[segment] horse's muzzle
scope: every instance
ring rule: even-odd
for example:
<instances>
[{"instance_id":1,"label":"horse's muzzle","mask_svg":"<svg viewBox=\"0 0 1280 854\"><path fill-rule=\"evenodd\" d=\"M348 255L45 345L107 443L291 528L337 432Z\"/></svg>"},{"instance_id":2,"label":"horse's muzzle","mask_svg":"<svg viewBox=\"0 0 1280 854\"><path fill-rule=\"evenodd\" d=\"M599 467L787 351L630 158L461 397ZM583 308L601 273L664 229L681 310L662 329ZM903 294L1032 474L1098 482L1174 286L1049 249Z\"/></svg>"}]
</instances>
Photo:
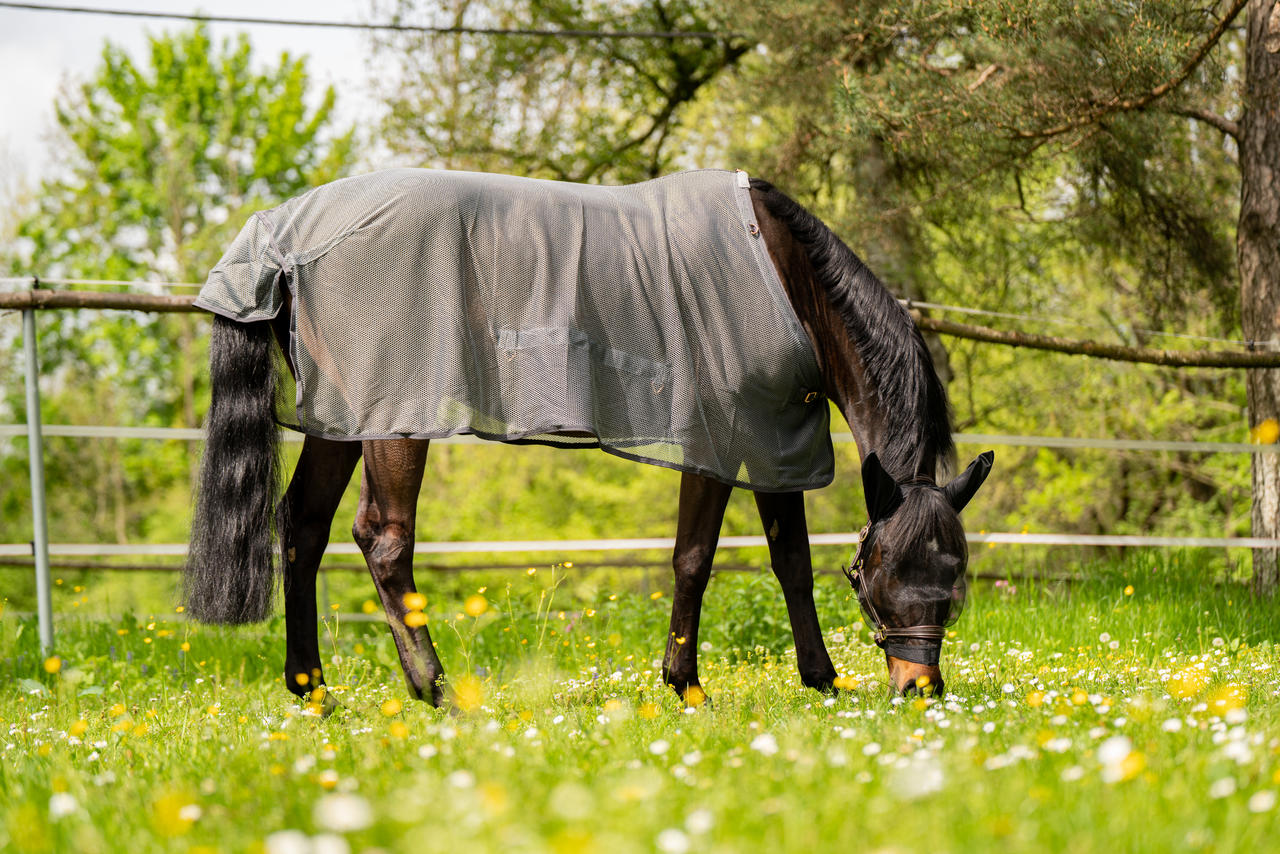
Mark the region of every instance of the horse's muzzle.
<instances>
[{"instance_id":1,"label":"horse's muzzle","mask_svg":"<svg viewBox=\"0 0 1280 854\"><path fill-rule=\"evenodd\" d=\"M907 661L886 655L890 679L896 693L906 696L929 696L942 697L945 685L940 669L936 666L926 665Z\"/></svg>"}]
</instances>

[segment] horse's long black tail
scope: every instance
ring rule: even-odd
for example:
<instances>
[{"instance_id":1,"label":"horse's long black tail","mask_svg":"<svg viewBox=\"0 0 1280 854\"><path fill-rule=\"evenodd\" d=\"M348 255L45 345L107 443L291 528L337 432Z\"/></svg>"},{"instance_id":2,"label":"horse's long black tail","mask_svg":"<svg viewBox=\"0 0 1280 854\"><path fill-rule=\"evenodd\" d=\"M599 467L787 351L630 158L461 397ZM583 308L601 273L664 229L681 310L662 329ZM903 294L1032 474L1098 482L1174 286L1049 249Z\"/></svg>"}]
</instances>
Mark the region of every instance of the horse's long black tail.
<instances>
[{"instance_id":1,"label":"horse's long black tail","mask_svg":"<svg viewBox=\"0 0 1280 854\"><path fill-rule=\"evenodd\" d=\"M185 570L184 597L188 613L195 619L215 623L244 623L264 619L271 610L275 586L274 531L275 506L280 494L281 471L275 415L276 367L272 349L274 338L269 322L239 323L215 315L210 346L212 401L207 420L207 436Z\"/></svg>"}]
</instances>

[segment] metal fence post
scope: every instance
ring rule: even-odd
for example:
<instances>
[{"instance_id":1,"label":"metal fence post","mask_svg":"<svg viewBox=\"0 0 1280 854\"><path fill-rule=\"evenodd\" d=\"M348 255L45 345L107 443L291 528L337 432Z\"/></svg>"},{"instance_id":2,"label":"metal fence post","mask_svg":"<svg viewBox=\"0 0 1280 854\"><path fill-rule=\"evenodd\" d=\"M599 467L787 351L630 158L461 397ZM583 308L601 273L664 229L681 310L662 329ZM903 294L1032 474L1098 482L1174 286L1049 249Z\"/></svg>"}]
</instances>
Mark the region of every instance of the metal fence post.
<instances>
[{"instance_id":1,"label":"metal fence post","mask_svg":"<svg viewBox=\"0 0 1280 854\"><path fill-rule=\"evenodd\" d=\"M53 625L47 517L45 497L41 411L38 385L39 369L36 340L35 308L25 308L23 312L23 331L25 362L26 400L33 530L33 542L40 646L43 654L50 654L53 646Z\"/></svg>"}]
</instances>

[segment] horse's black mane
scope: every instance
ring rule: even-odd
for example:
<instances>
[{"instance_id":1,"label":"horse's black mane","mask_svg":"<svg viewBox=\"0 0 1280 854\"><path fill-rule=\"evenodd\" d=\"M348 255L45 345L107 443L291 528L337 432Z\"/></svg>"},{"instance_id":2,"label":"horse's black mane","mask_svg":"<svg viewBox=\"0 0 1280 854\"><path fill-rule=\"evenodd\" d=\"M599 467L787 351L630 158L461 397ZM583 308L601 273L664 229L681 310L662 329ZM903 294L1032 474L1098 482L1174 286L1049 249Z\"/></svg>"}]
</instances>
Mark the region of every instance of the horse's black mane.
<instances>
[{"instance_id":1,"label":"horse's black mane","mask_svg":"<svg viewBox=\"0 0 1280 854\"><path fill-rule=\"evenodd\" d=\"M857 256L826 225L767 181L751 178L751 188L759 192L768 211L785 225L805 249L815 270L816 277L839 312L869 380L879 398L879 408L884 416L883 446L875 449L887 471L901 481L919 475L936 476L924 463L930 454L942 465L949 466L954 449L950 411L944 386L936 372L926 344L906 310Z\"/></svg>"}]
</instances>

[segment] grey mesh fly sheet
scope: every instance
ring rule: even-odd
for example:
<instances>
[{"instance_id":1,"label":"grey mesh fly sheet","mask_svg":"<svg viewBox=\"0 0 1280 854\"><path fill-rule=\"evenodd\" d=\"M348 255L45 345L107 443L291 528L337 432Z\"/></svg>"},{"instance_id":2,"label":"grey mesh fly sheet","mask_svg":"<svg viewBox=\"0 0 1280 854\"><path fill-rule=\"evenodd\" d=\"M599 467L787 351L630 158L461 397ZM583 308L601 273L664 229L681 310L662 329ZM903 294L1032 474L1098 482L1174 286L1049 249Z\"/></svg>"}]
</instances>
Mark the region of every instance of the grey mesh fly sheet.
<instances>
[{"instance_id":1,"label":"grey mesh fly sheet","mask_svg":"<svg viewBox=\"0 0 1280 854\"><path fill-rule=\"evenodd\" d=\"M195 304L232 320L248 322L274 318L291 292L290 353L297 377L297 420L304 432L333 439L436 438L465 432L495 440L592 448L762 491L820 488L832 480L833 460L826 403L815 353L787 298L755 221L744 172L696 171L616 188L474 173L403 169L338 180L253 216L210 274Z\"/></svg>"}]
</instances>

